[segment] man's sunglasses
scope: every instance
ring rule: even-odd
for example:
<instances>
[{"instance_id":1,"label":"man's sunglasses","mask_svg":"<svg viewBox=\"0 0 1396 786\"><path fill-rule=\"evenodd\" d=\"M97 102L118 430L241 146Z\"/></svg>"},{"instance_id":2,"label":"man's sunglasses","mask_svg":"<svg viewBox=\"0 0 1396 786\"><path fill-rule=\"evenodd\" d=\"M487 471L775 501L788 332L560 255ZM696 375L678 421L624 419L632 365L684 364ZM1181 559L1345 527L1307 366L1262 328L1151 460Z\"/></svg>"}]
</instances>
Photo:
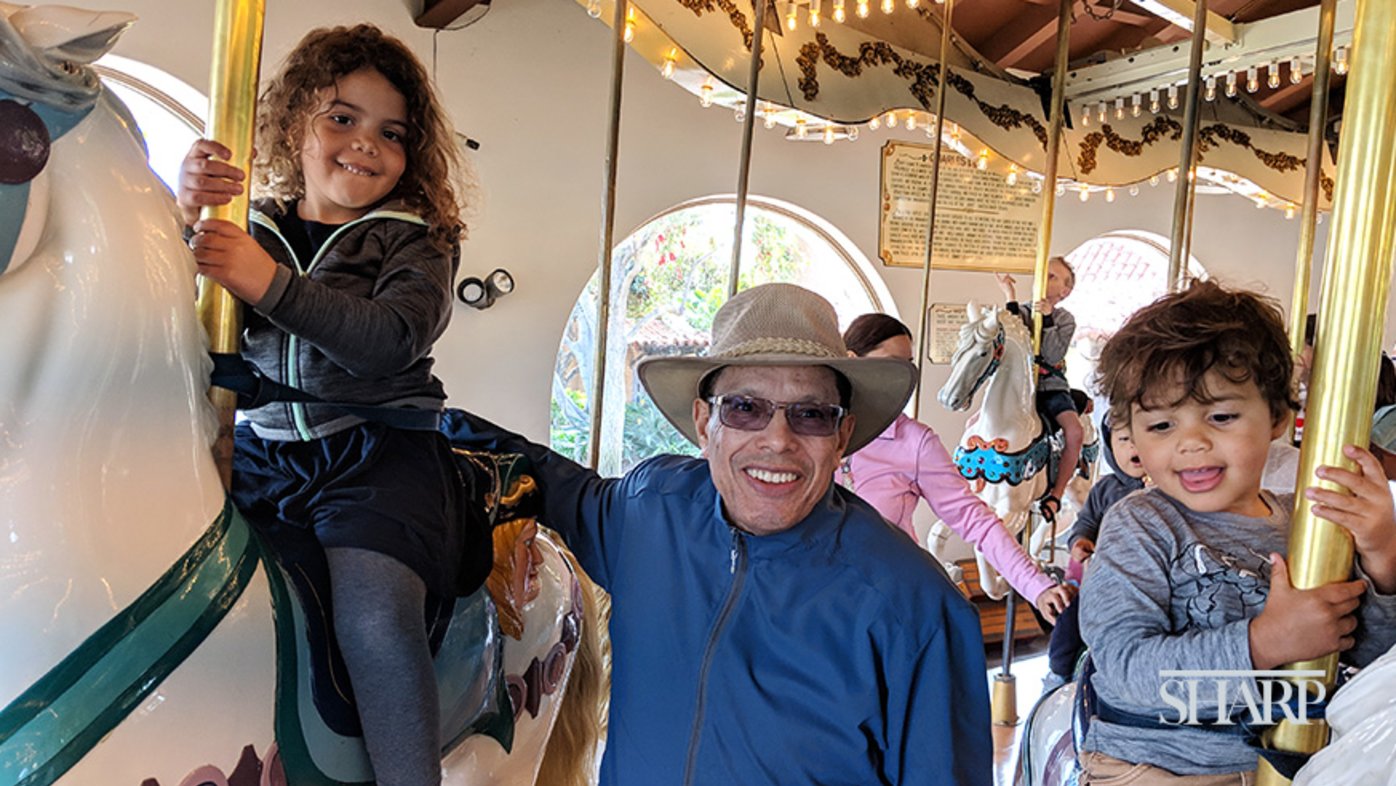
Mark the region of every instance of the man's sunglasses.
<instances>
[{"instance_id":1,"label":"man's sunglasses","mask_svg":"<svg viewBox=\"0 0 1396 786\"><path fill-rule=\"evenodd\" d=\"M747 431L760 431L766 428L778 409L783 409L791 431L799 435L815 437L826 437L834 435L846 412L845 408L832 404L796 402L777 402L762 398L742 395L724 395L707 398L708 402L718 410L720 422L727 427Z\"/></svg>"}]
</instances>

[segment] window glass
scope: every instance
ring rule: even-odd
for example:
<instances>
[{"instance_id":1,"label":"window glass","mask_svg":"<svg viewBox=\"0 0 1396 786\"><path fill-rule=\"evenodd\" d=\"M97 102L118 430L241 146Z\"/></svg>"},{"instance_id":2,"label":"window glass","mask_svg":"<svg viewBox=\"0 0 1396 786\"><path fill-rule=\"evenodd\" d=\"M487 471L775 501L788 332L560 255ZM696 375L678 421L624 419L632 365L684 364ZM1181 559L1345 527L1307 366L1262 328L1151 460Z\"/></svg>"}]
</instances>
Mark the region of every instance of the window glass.
<instances>
[{"instance_id":1,"label":"window glass","mask_svg":"<svg viewBox=\"0 0 1396 786\"><path fill-rule=\"evenodd\" d=\"M601 464L603 474L619 474L648 457L665 453L696 455L697 451L669 424L648 399L634 372L636 362L648 355L696 355L705 352L714 315L727 298L736 203L730 197L701 200L679 206L652 219L616 246L614 256ZM791 282L819 292L834 305L842 326L869 310L894 313L887 290L869 264L836 229L795 207L768 200L748 200L739 287L743 289L770 282ZM584 464L589 460L590 404L597 335L598 271L577 300L562 337L553 381L551 440L554 449Z\"/></svg>"}]
</instances>

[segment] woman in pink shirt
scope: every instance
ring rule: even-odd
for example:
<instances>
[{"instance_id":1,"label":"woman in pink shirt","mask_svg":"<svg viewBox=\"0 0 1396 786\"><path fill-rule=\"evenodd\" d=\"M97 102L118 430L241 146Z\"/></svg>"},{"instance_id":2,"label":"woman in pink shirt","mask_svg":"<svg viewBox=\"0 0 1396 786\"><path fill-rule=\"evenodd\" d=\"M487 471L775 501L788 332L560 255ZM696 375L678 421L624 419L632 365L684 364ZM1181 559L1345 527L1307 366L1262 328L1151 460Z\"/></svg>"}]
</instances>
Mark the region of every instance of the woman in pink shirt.
<instances>
[{"instance_id":1,"label":"woman in pink shirt","mask_svg":"<svg viewBox=\"0 0 1396 786\"><path fill-rule=\"evenodd\" d=\"M972 543L1022 596L1029 599L1050 622L1070 603L1072 589L1054 584L1016 541L993 511L971 492L936 433L926 425L902 414L881 434L844 461L838 480L875 507L888 522L915 538L912 520L919 499L925 499L935 514L966 541ZM850 356L913 359L911 333L903 323L885 314L875 313L858 316L843 335Z\"/></svg>"}]
</instances>

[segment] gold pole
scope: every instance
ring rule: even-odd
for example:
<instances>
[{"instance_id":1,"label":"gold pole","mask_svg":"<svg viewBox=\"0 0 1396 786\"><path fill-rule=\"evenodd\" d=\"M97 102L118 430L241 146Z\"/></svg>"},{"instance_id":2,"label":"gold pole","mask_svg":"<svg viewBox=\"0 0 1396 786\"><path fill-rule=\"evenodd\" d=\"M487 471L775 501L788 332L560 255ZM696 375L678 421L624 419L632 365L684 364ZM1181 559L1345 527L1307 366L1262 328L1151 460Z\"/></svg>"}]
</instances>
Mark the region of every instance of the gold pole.
<instances>
[{"instance_id":1,"label":"gold pole","mask_svg":"<svg viewBox=\"0 0 1396 786\"><path fill-rule=\"evenodd\" d=\"M229 162L250 174L264 14L264 0L218 0L216 7L210 87L210 118L206 136L223 144L233 152ZM236 353L240 350L241 312L239 302L221 286L209 279L201 278L196 311L210 339L210 352ZM208 393L217 413L218 427L212 451L225 487L230 487L236 395L229 390L213 387ZM203 208L201 217L226 220L246 229L249 211L249 189L245 188L230 204Z\"/></svg>"},{"instance_id":2,"label":"gold pole","mask_svg":"<svg viewBox=\"0 0 1396 786\"><path fill-rule=\"evenodd\" d=\"M737 294L739 279L743 229L749 185L749 176L754 126L764 34L764 18L767 0L753 0L753 38L751 48L739 166L736 200L734 236L728 286L728 299Z\"/></svg>"},{"instance_id":3,"label":"gold pole","mask_svg":"<svg viewBox=\"0 0 1396 786\"><path fill-rule=\"evenodd\" d=\"M594 362L594 376L589 404L590 409L589 466L595 470L600 470L603 404L604 399L612 281L612 260L618 155L625 48L624 35L628 0L615 0L613 16L612 78L610 87L609 118L604 166L605 170L599 260L598 320Z\"/></svg>"},{"instance_id":4,"label":"gold pole","mask_svg":"<svg viewBox=\"0 0 1396 786\"><path fill-rule=\"evenodd\" d=\"M1367 445L1378 371L1371 348L1379 345L1383 331L1383 305L1387 303L1396 237L1396 108L1396 4L1386 0L1357 0L1354 19L1352 70L1348 81L1336 179L1337 184L1319 312L1317 336L1299 472L1302 489L1320 464L1354 467L1341 453L1345 444ZM1352 571L1353 544L1344 528L1313 516L1311 502L1298 495L1289 540L1289 571L1295 588L1307 589L1347 579ZM1327 743L1328 727L1319 721L1301 725L1285 721L1278 725L1266 740L1274 750L1313 753ZM1331 688L1336 669L1337 653L1289 667L1296 669L1322 669ZM1261 761L1258 783L1270 786L1289 782ZM1315 481L1320 487L1335 488L1330 482Z\"/></svg>"},{"instance_id":5,"label":"gold pole","mask_svg":"<svg viewBox=\"0 0 1396 786\"><path fill-rule=\"evenodd\" d=\"M1324 131L1326 120L1330 73L1330 58L1335 28L1336 0L1321 0L1310 112L1306 173L1300 222L1300 233L1295 265L1294 288L1290 313L1289 335L1293 354L1297 359L1304 349L1305 326L1308 308L1320 182L1322 170ZM1292 440L1294 436L1294 421L1291 415L1287 437Z\"/></svg>"},{"instance_id":6,"label":"gold pole","mask_svg":"<svg viewBox=\"0 0 1396 786\"><path fill-rule=\"evenodd\" d=\"M912 398L912 418L918 418L921 395L921 385L927 353L926 343L929 329L929 304L933 251L933 242L936 217L936 199L940 169L940 159L943 146L944 114L948 82L947 78L954 0L946 0L941 20L940 65L935 127L935 140L928 194L928 219L916 353L918 387Z\"/></svg>"},{"instance_id":7,"label":"gold pole","mask_svg":"<svg viewBox=\"0 0 1396 786\"><path fill-rule=\"evenodd\" d=\"M1061 154L1061 129L1067 93L1067 69L1071 61L1071 12L1072 0L1062 0L1057 9L1057 68L1051 76L1051 109L1047 121L1047 170L1043 174L1043 221L1037 225L1037 264L1033 266L1033 304L1047 296L1047 262L1051 257L1051 223L1057 207L1057 159ZM1033 355L1039 355L1043 349L1043 316L1033 307Z\"/></svg>"},{"instance_id":8,"label":"gold pole","mask_svg":"<svg viewBox=\"0 0 1396 786\"><path fill-rule=\"evenodd\" d=\"M1191 213L1195 187L1196 139L1200 111L1199 96L1201 64L1203 52L1206 45L1207 0L1196 0L1186 90L1179 172L1175 195L1168 278L1169 291L1176 292L1182 288L1187 276L1187 262L1190 257Z\"/></svg>"},{"instance_id":9,"label":"gold pole","mask_svg":"<svg viewBox=\"0 0 1396 786\"><path fill-rule=\"evenodd\" d=\"M1069 64L1069 46L1072 0L1060 0L1059 9L1056 58L1053 79L1052 103L1049 115L1049 130L1043 188L1043 214L1038 230L1037 255L1034 273L1032 301L1035 304L1046 297L1048 270L1054 215L1060 141L1063 124L1065 83ZM1033 346L1035 355L1041 353L1042 315L1034 306L1033 312Z\"/></svg>"}]
</instances>

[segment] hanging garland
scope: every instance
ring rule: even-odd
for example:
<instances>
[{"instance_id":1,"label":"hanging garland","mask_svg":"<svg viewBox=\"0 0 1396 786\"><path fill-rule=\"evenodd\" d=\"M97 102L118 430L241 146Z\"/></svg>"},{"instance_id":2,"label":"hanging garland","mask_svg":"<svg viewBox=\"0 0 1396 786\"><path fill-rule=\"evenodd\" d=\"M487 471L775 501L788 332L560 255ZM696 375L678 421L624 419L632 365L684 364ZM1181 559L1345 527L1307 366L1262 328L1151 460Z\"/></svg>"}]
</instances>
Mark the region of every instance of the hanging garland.
<instances>
[{"instance_id":1,"label":"hanging garland","mask_svg":"<svg viewBox=\"0 0 1396 786\"><path fill-rule=\"evenodd\" d=\"M910 82L909 90L923 108L929 112L935 89L939 83L939 64L920 64L902 57L892 46L884 42L864 42L860 44L858 57L841 54L823 33L817 33L813 42L808 42L801 47L797 62L801 74L798 84L806 101L816 101L820 91L817 68L820 61L849 78L858 78L865 68L893 64L893 73ZM1047 129L1037 118L1005 104L994 106L977 98L974 84L966 78L951 71L948 80L950 87L971 101L990 122L999 127L1011 131L1025 126L1031 129L1045 150L1047 142Z\"/></svg>"}]
</instances>

